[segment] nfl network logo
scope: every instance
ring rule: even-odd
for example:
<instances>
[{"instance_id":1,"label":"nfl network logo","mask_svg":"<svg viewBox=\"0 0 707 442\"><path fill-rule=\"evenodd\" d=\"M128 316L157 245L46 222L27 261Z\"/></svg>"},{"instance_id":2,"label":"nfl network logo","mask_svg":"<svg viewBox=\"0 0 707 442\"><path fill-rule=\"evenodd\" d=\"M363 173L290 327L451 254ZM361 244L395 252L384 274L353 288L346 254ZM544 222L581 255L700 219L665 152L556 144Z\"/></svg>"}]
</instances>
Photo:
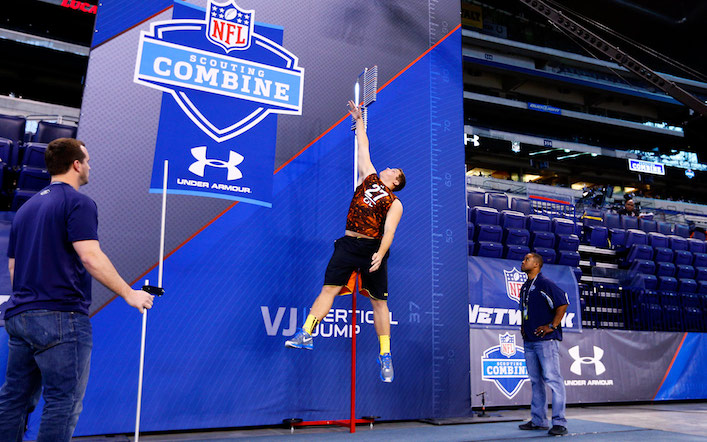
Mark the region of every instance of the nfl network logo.
<instances>
[{"instance_id":1,"label":"nfl network logo","mask_svg":"<svg viewBox=\"0 0 707 442\"><path fill-rule=\"evenodd\" d=\"M207 39L213 43L222 47L227 53L233 50L244 50L250 47L253 30L253 20L254 10L244 10L239 8L233 1L229 1L220 3L213 1L209 1L207 5L207 14L210 14L206 34Z\"/></svg>"},{"instance_id":2,"label":"nfl network logo","mask_svg":"<svg viewBox=\"0 0 707 442\"><path fill-rule=\"evenodd\" d=\"M520 302L520 294L521 288L527 279L527 275L514 267L511 271L503 270L506 287L507 296L512 300L518 303Z\"/></svg>"},{"instance_id":3,"label":"nfl network logo","mask_svg":"<svg viewBox=\"0 0 707 442\"><path fill-rule=\"evenodd\" d=\"M482 368L482 380L494 383L501 393L509 399L512 399L521 389L524 383L528 381L527 371L523 348L516 346L516 336L507 332L499 337L499 345L494 346L489 348L484 351L481 358Z\"/></svg>"}]
</instances>

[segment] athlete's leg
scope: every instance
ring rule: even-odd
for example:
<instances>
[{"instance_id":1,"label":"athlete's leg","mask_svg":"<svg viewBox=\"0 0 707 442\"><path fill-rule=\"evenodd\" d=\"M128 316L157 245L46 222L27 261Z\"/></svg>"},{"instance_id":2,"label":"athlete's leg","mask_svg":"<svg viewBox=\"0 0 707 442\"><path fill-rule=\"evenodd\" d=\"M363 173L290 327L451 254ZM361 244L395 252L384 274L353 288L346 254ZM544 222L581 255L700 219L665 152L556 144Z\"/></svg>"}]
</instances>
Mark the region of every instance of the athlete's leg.
<instances>
[{"instance_id":1,"label":"athlete's leg","mask_svg":"<svg viewBox=\"0 0 707 442\"><path fill-rule=\"evenodd\" d=\"M303 327L307 333L312 334L317 325L329 312L335 298L339 293L342 286L324 285L320 293L312 305L310 312L304 327Z\"/></svg>"},{"instance_id":2,"label":"athlete's leg","mask_svg":"<svg viewBox=\"0 0 707 442\"><path fill-rule=\"evenodd\" d=\"M390 317L389 310L387 304L387 300L378 300L371 298L371 303L373 308L374 318L374 324L377 335L390 336Z\"/></svg>"}]
</instances>

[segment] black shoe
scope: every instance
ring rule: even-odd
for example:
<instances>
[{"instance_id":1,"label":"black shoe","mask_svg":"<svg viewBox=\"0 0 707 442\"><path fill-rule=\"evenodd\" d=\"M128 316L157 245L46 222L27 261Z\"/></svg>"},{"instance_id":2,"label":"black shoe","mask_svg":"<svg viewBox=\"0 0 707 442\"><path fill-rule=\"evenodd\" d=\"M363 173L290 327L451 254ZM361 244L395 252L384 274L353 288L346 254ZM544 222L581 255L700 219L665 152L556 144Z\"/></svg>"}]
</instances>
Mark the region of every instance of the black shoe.
<instances>
[{"instance_id":1,"label":"black shoe","mask_svg":"<svg viewBox=\"0 0 707 442\"><path fill-rule=\"evenodd\" d=\"M553 426L548 432L548 434L555 436L565 435L568 434L568 430L564 426L558 425L553 425Z\"/></svg>"},{"instance_id":2,"label":"black shoe","mask_svg":"<svg viewBox=\"0 0 707 442\"><path fill-rule=\"evenodd\" d=\"M536 425L531 421L519 425L519 429L524 430L546 430L550 427L544 426L540 426Z\"/></svg>"}]
</instances>

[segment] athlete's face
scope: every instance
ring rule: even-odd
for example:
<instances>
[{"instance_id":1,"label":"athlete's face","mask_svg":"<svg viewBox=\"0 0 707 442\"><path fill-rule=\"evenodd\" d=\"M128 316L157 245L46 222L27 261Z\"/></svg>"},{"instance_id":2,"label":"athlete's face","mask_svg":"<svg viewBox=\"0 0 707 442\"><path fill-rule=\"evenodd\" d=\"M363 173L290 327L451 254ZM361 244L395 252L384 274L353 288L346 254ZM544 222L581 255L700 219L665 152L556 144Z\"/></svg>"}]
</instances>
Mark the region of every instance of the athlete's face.
<instances>
[{"instance_id":1,"label":"athlete's face","mask_svg":"<svg viewBox=\"0 0 707 442\"><path fill-rule=\"evenodd\" d=\"M84 185L88 183L89 179L89 170L90 172L89 160L90 158L86 148L83 146L81 146L82 151L84 152L85 156L84 160L80 164L80 168L79 175L80 185Z\"/></svg>"},{"instance_id":2,"label":"athlete's face","mask_svg":"<svg viewBox=\"0 0 707 442\"><path fill-rule=\"evenodd\" d=\"M397 179L400 173L401 173L401 169L399 169L387 168L382 171L380 175L383 180L388 180L395 181L397 185Z\"/></svg>"}]
</instances>

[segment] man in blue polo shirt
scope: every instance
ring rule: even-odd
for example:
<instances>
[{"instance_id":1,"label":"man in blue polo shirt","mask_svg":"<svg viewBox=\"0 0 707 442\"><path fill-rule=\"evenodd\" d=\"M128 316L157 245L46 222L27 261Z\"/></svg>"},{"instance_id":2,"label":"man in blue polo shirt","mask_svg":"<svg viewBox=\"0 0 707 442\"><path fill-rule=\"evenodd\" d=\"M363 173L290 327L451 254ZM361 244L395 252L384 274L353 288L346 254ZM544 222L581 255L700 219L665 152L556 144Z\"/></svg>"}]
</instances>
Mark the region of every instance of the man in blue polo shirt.
<instances>
[{"instance_id":1,"label":"man in blue polo shirt","mask_svg":"<svg viewBox=\"0 0 707 442\"><path fill-rule=\"evenodd\" d=\"M552 435L567 435L565 412L566 397L564 383L560 370L558 341L562 341L561 321L569 303L567 294L555 284L540 273L543 263L542 257L535 253L530 253L525 256L520 269L529 276L520 291L522 320L521 333L524 340L524 351L528 375L531 381L532 396L531 405L531 421L518 426L523 430L548 430L547 413L546 385L552 389L552 426L548 433Z\"/></svg>"},{"instance_id":2,"label":"man in blue polo shirt","mask_svg":"<svg viewBox=\"0 0 707 442\"><path fill-rule=\"evenodd\" d=\"M92 341L92 330L88 315L91 298L91 275L131 305L141 311L152 306L153 296L143 291L133 290L120 276L99 245L97 231L97 210L95 202L87 196L78 192L79 187L89 182L89 155L83 143L74 139L62 138L52 141L47 147L45 159L52 183L27 201L18 211L13 220L8 249L9 267L13 290L4 317L6 330L9 336L9 352L5 382L0 391L0 441L21 441L27 411L35 406L42 387L45 403L37 441L69 441L77 424L88 379Z\"/></svg>"}]
</instances>

